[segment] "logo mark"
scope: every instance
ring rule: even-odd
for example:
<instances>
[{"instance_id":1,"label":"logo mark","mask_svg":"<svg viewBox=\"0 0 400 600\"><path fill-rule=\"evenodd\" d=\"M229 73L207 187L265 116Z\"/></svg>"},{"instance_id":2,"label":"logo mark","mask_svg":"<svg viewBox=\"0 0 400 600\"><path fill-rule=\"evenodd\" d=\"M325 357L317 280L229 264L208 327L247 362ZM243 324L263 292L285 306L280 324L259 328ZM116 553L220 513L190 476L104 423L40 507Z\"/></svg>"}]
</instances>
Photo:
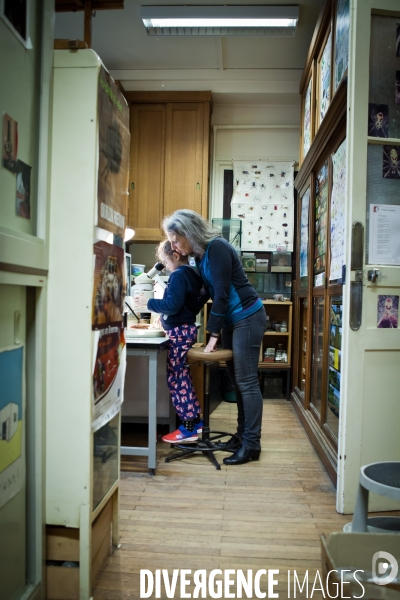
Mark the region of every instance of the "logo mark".
<instances>
[{"instance_id":1,"label":"logo mark","mask_svg":"<svg viewBox=\"0 0 400 600\"><path fill-rule=\"evenodd\" d=\"M372 570L373 580L375 584L380 585L386 585L392 583L396 579L398 572L399 565L397 561L393 555L387 552L383 551L379 551L374 554L372 560ZM379 561L384 558L385 562ZM389 569L391 570L387 575Z\"/></svg>"}]
</instances>

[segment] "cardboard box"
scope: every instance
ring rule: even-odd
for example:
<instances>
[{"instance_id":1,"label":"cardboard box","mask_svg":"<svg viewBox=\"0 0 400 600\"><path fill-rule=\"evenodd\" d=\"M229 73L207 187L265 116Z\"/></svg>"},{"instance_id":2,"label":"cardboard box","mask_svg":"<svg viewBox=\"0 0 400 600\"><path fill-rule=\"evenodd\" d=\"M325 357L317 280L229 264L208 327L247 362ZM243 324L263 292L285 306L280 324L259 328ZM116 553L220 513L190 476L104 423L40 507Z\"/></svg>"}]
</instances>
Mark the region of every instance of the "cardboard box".
<instances>
[{"instance_id":1,"label":"cardboard box","mask_svg":"<svg viewBox=\"0 0 400 600\"><path fill-rule=\"evenodd\" d=\"M328 572L332 570L326 587L333 598L337 592L335 590L340 589L341 578L340 569L356 568L364 571L364 573L357 573L357 578L365 587L369 595L365 594L363 598L375 599L384 598L390 599L389 590L395 590L395 597L400 598L400 569L395 580L385 585L379 585L371 581L362 581L375 571L379 574L378 565L383 562L390 563L385 557L378 559L376 555L379 551L391 554L400 566L400 534L360 533L352 533L336 532L327 536L321 535L322 580L325 584ZM359 584L355 582L351 584L345 584L344 589L349 591L345 592L348 597L352 594L350 590L354 588L354 595L361 596L362 590ZM382 595L382 590L388 590L387 595ZM391 573L391 567L387 568L387 575ZM335 585L339 583L339 588Z\"/></svg>"}]
</instances>

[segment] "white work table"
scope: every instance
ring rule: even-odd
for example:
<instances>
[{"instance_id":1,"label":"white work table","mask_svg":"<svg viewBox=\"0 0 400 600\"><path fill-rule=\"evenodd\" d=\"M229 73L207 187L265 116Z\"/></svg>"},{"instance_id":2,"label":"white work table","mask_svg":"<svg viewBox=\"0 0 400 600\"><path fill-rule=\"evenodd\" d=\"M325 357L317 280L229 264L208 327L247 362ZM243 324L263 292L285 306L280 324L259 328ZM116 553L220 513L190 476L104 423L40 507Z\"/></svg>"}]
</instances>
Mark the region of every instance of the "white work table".
<instances>
[{"instance_id":1,"label":"white work table","mask_svg":"<svg viewBox=\"0 0 400 600\"><path fill-rule=\"evenodd\" d=\"M157 402L157 362L159 353L166 350L167 344L169 339L168 336L149 338L130 337L126 336L127 356L147 356L149 360L149 376L148 409L148 447L142 447L121 446L121 455L148 456L148 468L154 473L156 466L157 419L156 400Z\"/></svg>"}]
</instances>

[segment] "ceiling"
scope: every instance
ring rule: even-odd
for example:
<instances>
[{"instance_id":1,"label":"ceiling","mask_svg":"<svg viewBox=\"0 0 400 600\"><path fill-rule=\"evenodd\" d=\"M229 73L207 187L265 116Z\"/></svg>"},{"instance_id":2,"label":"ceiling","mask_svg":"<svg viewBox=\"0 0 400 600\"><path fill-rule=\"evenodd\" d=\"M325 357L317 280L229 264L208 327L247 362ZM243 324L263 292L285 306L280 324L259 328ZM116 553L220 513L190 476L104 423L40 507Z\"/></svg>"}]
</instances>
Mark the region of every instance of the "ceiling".
<instances>
[{"instance_id":1,"label":"ceiling","mask_svg":"<svg viewBox=\"0 0 400 600\"><path fill-rule=\"evenodd\" d=\"M140 4L174 5L185 4L219 4L214 0L157 0L153 2L136 0L125 0L125 9L97 11L92 26L92 47L99 55L114 78L120 80L127 91L212 91L214 104L256 104L289 105L299 103L298 86L316 22L325 0L298 0L300 14L295 37L162 37L148 36L140 18ZM55 38L83 39L83 13L56 13ZM231 0L229 4L258 4L252 1ZM269 4L289 4L284 0L273 0Z\"/></svg>"}]
</instances>

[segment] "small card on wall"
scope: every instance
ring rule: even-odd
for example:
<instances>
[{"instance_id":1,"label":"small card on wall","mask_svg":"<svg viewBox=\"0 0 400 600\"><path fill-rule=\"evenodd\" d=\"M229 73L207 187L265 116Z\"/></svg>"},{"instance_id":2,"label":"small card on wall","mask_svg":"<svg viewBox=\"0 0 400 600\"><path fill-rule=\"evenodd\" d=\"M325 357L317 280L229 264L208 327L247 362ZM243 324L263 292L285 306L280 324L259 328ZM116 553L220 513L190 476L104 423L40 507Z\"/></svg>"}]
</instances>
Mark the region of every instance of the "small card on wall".
<instances>
[{"instance_id":1,"label":"small card on wall","mask_svg":"<svg viewBox=\"0 0 400 600\"><path fill-rule=\"evenodd\" d=\"M18 123L7 114L3 114L2 148L2 162L4 167L10 171L16 173L17 171L17 161L18 139Z\"/></svg>"},{"instance_id":2,"label":"small card on wall","mask_svg":"<svg viewBox=\"0 0 400 600\"><path fill-rule=\"evenodd\" d=\"M378 295L377 322L377 328L398 328L398 316L399 296L395 295Z\"/></svg>"}]
</instances>

